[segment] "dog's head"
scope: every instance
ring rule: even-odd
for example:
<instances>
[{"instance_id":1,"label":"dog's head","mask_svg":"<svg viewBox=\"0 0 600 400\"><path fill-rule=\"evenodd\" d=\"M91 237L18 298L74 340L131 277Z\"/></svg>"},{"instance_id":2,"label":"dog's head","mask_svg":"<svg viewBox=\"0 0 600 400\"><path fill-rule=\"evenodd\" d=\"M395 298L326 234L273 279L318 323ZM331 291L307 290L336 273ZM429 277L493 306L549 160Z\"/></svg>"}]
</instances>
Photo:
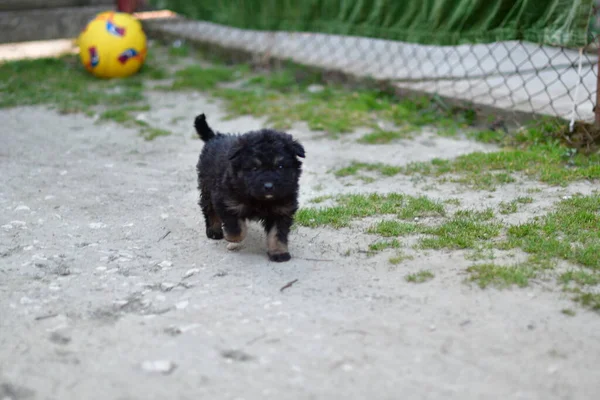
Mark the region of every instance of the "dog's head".
<instances>
[{"instance_id":1,"label":"dog's head","mask_svg":"<svg viewBox=\"0 0 600 400\"><path fill-rule=\"evenodd\" d=\"M232 175L237 187L244 188L247 195L254 199L262 201L283 199L295 195L297 191L299 178L301 174L301 162L298 157L305 158L305 151L302 145L293 139L291 135L273 130L265 129L248 133L239 137L228 156L231 163Z\"/></svg>"}]
</instances>

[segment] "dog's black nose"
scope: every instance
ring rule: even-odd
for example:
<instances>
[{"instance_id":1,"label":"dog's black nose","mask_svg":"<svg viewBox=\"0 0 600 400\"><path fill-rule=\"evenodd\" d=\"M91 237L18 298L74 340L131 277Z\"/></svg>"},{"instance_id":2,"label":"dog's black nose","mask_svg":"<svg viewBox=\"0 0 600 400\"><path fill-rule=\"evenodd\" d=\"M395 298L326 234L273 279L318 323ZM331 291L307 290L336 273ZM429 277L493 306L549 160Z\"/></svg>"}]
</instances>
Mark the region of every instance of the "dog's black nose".
<instances>
[{"instance_id":1,"label":"dog's black nose","mask_svg":"<svg viewBox=\"0 0 600 400\"><path fill-rule=\"evenodd\" d=\"M273 183L269 182L265 182L267 183L264 183L264 188L268 190L274 189L273 188Z\"/></svg>"}]
</instances>

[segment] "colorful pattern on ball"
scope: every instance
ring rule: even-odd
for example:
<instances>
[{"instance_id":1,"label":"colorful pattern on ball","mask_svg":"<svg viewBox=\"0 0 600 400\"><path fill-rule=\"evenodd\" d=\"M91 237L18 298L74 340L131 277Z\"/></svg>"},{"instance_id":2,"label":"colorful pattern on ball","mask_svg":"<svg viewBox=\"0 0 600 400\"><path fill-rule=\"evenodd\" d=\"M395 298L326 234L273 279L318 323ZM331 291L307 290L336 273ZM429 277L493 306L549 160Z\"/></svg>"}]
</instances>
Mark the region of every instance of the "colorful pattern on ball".
<instances>
[{"instance_id":1,"label":"colorful pattern on ball","mask_svg":"<svg viewBox=\"0 0 600 400\"><path fill-rule=\"evenodd\" d=\"M129 48L123 52L119 55L118 60L121 64L125 64L128 60L137 58L138 60L142 61L144 57L143 56L146 50L147 49L143 49L141 53L138 53L135 49L131 48Z\"/></svg>"},{"instance_id":2,"label":"colorful pattern on ball","mask_svg":"<svg viewBox=\"0 0 600 400\"><path fill-rule=\"evenodd\" d=\"M102 15L97 18L100 20L106 20L106 30L111 34L118 37L122 37L125 36L126 32L126 28L118 26L114 23L114 13L110 13L106 15Z\"/></svg>"},{"instance_id":3,"label":"colorful pattern on ball","mask_svg":"<svg viewBox=\"0 0 600 400\"><path fill-rule=\"evenodd\" d=\"M94 46L90 47L89 47L88 51L90 55L90 60L89 65L88 63L89 68L93 68L97 66L99 63L99 56L97 50L98 49Z\"/></svg>"}]
</instances>

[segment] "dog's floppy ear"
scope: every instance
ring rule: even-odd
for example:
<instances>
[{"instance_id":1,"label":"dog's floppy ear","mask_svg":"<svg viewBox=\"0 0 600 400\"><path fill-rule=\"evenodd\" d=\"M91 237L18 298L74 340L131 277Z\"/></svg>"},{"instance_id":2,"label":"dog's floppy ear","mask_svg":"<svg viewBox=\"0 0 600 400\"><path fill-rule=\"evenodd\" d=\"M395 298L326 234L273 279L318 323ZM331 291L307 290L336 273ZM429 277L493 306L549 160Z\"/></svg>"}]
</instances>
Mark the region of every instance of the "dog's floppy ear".
<instances>
[{"instance_id":1,"label":"dog's floppy ear","mask_svg":"<svg viewBox=\"0 0 600 400\"><path fill-rule=\"evenodd\" d=\"M305 152L304 148L300 143L295 140L292 140L291 143L291 148L292 148L295 155L299 157L304 158L305 156Z\"/></svg>"}]
</instances>

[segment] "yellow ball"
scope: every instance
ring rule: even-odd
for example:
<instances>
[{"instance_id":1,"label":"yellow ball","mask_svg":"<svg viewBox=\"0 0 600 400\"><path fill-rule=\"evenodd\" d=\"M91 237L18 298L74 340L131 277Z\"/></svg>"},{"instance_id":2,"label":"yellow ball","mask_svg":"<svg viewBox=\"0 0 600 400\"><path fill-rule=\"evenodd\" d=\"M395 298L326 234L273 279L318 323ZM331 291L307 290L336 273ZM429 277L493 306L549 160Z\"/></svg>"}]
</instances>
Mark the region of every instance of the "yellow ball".
<instances>
[{"instance_id":1,"label":"yellow ball","mask_svg":"<svg viewBox=\"0 0 600 400\"><path fill-rule=\"evenodd\" d=\"M77 40L80 59L85 68L94 75L100 78L116 78L126 77L138 72L145 60L147 52L147 39L140 22L130 14L110 11L101 13L88 23Z\"/></svg>"}]
</instances>

